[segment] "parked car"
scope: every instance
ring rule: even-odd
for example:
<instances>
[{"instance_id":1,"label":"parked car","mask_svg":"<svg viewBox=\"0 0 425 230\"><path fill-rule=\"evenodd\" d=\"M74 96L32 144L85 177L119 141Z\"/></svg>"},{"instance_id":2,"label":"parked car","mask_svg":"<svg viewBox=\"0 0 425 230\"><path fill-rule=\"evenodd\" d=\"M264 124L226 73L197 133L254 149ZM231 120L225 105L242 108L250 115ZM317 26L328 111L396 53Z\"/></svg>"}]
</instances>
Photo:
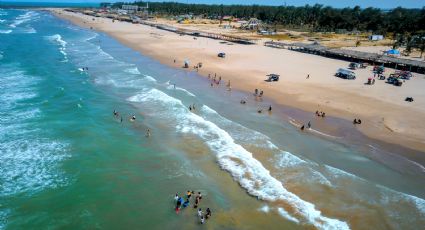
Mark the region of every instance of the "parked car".
<instances>
[{"instance_id":1,"label":"parked car","mask_svg":"<svg viewBox=\"0 0 425 230\"><path fill-rule=\"evenodd\" d=\"M276 74L269 74L265 76L268 76L268 79L264 80L268 82L279 81L279 79L280 75Z\"/></svg>"},{"instance_id":2,"label":"parked car","mask_svg":"<svg viewBox=\"0 0 425 230\"><path fill-rule=\"evenodd\" d=\"M335 76L345 79L353 80L356 79L355 73L352 71L340 68L335 75Z\"/></svg>"}]
</instances>

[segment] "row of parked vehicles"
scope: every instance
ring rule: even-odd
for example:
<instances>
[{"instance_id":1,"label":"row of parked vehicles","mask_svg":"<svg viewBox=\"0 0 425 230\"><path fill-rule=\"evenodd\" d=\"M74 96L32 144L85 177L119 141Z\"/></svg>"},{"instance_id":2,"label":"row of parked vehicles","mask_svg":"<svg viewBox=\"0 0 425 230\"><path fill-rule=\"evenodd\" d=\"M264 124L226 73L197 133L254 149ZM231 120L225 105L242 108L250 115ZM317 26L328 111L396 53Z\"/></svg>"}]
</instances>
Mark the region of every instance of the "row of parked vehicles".
<instances>
[{"instance_id":1,"label":"row of parked vehicles","mask_svg":"<svg viewBox=\"0 0 425 230\"><path fill-rule=\"evenodd\" d=\"M337 70L335 76L339 77L343 79L353 80L357 78L355 72L351 71L352 70L355 70L361 68L365 68L369 65L366 63L354 63L354 62L349 64L349 68L351 70L346 69L341 68ZM402 86L402 85L405 80L409 80L413 76L411 72L409 71L402 71L398 70L394 73L389 75L387 79L387 83L392 84L396 86ZM384 74L385 70L384 66L374 66L373 69L373 73L379 77L377 79L381 80L385 80L386 78ZM371 84L372 79L370 77L370 82L367 83Z\"/></svg>"}]
</instances>

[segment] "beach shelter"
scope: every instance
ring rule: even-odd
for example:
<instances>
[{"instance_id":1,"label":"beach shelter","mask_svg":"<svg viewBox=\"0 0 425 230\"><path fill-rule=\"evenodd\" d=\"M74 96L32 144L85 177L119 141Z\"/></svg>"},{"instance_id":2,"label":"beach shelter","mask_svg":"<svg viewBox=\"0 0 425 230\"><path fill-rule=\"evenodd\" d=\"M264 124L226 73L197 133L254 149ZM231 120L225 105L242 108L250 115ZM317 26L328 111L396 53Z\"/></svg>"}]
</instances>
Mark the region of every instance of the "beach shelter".
<instances>
[{"instance_id":1,"label":"beach shelter","mask_svg":"<svg viewBox=\"0 0 425 230\"><path fill-rule=\"evenodd\" d=\"M387 51L387 54L390 55L400 55L400 51L395 49L391 49Z\"/></svg>"}]
</instances>

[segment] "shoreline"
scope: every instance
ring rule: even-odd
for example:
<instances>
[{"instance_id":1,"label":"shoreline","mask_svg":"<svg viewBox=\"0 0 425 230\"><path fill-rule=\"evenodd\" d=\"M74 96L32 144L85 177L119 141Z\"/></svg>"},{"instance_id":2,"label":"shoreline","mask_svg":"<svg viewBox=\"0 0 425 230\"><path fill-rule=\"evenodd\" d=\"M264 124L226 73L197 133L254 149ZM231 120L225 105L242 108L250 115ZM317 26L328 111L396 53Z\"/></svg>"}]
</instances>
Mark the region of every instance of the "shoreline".
<instances>
[{"instance_id":1,"label":"shoreline","mask_svg":"<svg viewBox=\"0 0 425 230\"><path fill-rule=\"evenodd\" d=\"M117 21L113 24L110 19L92 17L85 15L66 12L61 9L47 9L52 13L61 18L83 27L90 28L106 33L131 48L157 60L161 63L176 68L181 68L183 61L186 57L194 57L189 59L194 61L190 65L197 63L196 58L203 63L203 67L199 69L199 74L205 77L216 72L218 76L223 76L223 82L232 81L232 88L250 93L255 88L264 89L267 98L280 105L293 107L313 114L317 110L325 111L327 115L343 119L349 122L356 116L361 117L366 125L356 126L356 129L370 138L385 142L392 145L396 144L414 150L423 152L425 148L425 141L420 122L425 116L425 111L414 107L409 107L409 111L404 111L403 105L394 105L385 101L371 102L373 98L333 87L326 87L308 82L291 81L285 82L291 84L291 88L280 89L273 83L267 83L263 81L266 76L260 71L246 71L242 72L225 66L227 57L223 60L217 58L207 51L208 43L219 43L219 48L225 49L229 47L247 47L245 49L269 49L268 51L276 53L281 50L255 45L226 45L217 40L205 38L199 38L195 40L188 36L179 36L174 33L161 30L144 25ZM345 62L307 54L298 54L292 51L283 51L296 56L312 56L316 59L326 61ZM330 102L332 98L355 98L355 104L347 107L344 100ZM416 113L418 117L410 118L402 124L394 117L402 116L411 113ZM390 118L385 120L385 117L377 116L381 111L392 112ZM141 34L130 31L126 28L118 29L117 26L124 26L145 33ZM172 50L165 48L163 43L167 43L172 47L177 49ZM174 36L170 41L161 41L166 37ZM244 81L244 84L234 84L239 81ZM193 47L197 45L189 43L200 43L199 47ZM139 41L146 41L147 46ZM214 47L218 44L209 44ZM244 57L235 57L242 60ZM232 61L238 64L239 60ZM393 86L384 85L388 88ZM240 63L243 67L245 63ZM412 127L413 123L417 127Z\"/></svg>"}]
</instances>

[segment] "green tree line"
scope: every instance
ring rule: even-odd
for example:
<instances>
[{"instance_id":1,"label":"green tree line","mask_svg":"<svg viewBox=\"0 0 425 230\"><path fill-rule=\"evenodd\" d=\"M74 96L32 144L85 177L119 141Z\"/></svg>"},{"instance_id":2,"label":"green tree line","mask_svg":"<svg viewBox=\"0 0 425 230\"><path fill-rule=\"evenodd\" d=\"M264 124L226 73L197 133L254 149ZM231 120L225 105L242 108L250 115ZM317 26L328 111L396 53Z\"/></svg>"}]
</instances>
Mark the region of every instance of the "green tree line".
<instances>
[{"instance_id":1,"label":"green tree line","mask_svg":"<svg viewBox=\"0 0 425 230\"><path fill-rule=\"evenodd\" d=\"M421 9L408 9L399 7L389 10L384 10L377 8L361 8L358 6L351 8L335 8L318 4L312 6L306 5L301 7L289 6L238 5L217 5L195 4L188 4L172 2L149 2L149 12L165 15L177 15L190 13L196 15L203 15L206 17L218 19L223 16L231 16L242 19L257 18L266 23L273 24L280 24L290 28L303 28L312 31L334 31L340 29L348 30L371 31L378 33L385 34L389 32L402 34L407 33L416 33L421 31L425 31L425 6ZM146 6L146 2L140 1L141 2L127 3L120 2L114 4L113 7L119 7L123 4L136 4L140 6Z\"/></svg>"}]
</instances>

